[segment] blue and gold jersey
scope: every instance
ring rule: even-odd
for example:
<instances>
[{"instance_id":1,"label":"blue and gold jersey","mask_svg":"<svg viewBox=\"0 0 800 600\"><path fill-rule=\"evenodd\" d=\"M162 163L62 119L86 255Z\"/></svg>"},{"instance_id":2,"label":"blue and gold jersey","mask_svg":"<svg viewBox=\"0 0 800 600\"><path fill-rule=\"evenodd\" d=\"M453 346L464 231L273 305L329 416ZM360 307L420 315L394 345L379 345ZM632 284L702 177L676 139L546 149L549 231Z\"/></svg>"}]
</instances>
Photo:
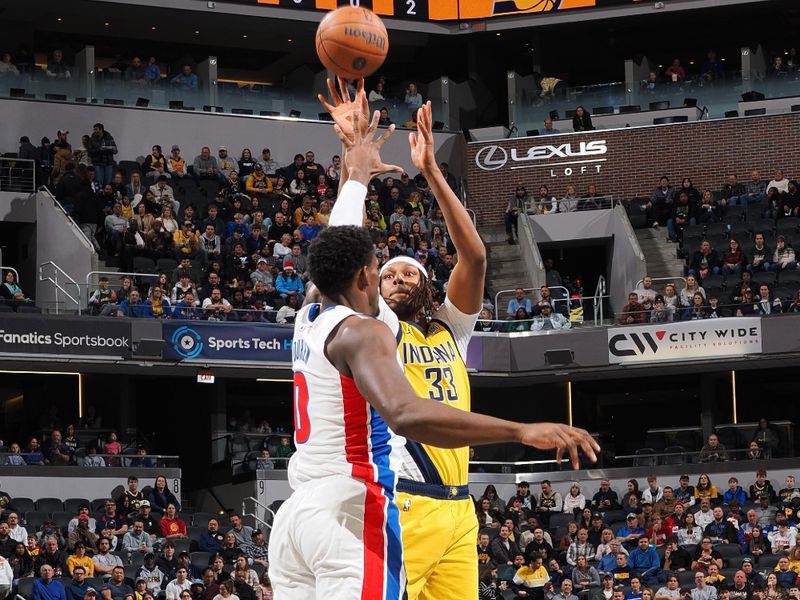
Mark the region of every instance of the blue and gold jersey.
<instances>
[{"instance_id":1,"label":"blue and gold jersey","mask_svg":"<svg viewBox=\"0 0 800 600\"><path fill-rule=\"evenodd\" d=\"M426 331L415 323L401 322L398 334L398 355L403 364L406 377L418 396L438 402L442 402L460 410L471 411L470 388L465 361L466 349L476 316L462 314L447 300L429 324ZM407 440L400 477L416 481L444 485L459 486L468 484L469 447L443 449Z\"/></svg>"}]
</instances>

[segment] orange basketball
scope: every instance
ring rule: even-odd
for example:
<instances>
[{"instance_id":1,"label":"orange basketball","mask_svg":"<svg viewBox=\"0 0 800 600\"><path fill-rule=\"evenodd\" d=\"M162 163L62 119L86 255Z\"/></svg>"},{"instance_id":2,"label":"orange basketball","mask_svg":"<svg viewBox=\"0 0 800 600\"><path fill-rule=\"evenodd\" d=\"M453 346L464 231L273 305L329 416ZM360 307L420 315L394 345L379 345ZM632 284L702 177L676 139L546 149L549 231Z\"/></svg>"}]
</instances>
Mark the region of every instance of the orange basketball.
<instances>
[{"instance_id":1,"label":"orange basketball","mask_svg":"<svg viewBox=\"0 0 800 600\"><path fill-rule=\"evenodd\" d=\"M319 24L316 34L316 48L319 58L325 67L337 75L347 79L365 78L375 72L383 63L387 54L389 45L387 30L381 19L367 8L344 6L328 13Z\"/></svg>"}]
</instances>

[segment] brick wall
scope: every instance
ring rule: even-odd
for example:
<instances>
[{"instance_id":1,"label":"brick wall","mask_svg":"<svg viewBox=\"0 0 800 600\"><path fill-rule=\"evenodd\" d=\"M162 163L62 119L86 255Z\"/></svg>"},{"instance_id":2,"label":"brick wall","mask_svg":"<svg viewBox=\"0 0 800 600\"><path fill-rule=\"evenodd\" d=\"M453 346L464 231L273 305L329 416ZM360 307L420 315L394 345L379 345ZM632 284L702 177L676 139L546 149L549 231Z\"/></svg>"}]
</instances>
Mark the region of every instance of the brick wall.
<instances>
[{"instance_id":1,"label":"brick wall","mask_svg":"<svg viewBox=\"0 0 800 600\"><path fill-rule=\"evenodd\" d=\"M770 180L775 169L781 168L790 179L800 176L800 145L797 141L800 112L740 119L704 121L642 128L590 132L547 137L518 138L495 142L474 142L467 145L467 179L470 209L476 210L479 226L501 225L508 196L520 182L532 197L538 197L538 187L544 183L557 198L562 198L568 184L573 184L581 196L593 182L599 192L623 199L650 195L662 174L667 174L673 186L679 186L682 179L688 175L698 190L708 189L719 190L729 174L736 174L742 184L749 180L752 168L760 169L763 179ZM560 147L560 154L566 153L562 145L569 143L574 153L580 146L580 142L606 140L606 154L579 156L556 156L529 161L513 161L511 150L516 149L518 158L527 156L529 148L550 145ZM476 157L485 159L492 144L501 147L492 158L501 159L505 149L506 163L495 170L483 170L476 164ZM554 154L551 149L535 151L545 155ZM565 175L565 169L572 169L572 175ZM526 168L511 170L515 164ZM581 160L597 162L574 163Z\"/></svg>"}]
</instances>

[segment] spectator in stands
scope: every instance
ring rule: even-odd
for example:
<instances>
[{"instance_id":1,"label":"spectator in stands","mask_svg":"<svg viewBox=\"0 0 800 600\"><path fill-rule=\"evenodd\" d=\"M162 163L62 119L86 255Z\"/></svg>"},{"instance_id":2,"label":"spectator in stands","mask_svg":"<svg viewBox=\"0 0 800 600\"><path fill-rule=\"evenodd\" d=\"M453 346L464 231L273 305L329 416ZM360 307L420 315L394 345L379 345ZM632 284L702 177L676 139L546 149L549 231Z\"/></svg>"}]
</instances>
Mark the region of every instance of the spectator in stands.
<instances>
[{"instance_id":1,"label":"spectator in stands","mask_svg":"<svg viewBox=\"0 0 800 600\"><path fill-rule=\"evenodd\" d=\"M81 543L89 550L93 553L97 551L98 536L94 532L94 528L96 524L94 519L90 519L87 506L86 513L82 512L76 518L71 521L68 527L69 532L68 537L68 548L73 550L76 544ZM71 523L75 522L74 528Z\"/></svg>"},{"instance_id":2,"label":"spectator in stands","mask_svg":"<svg viewBox=\"0 0 800 600\"><path fill-rule=\"evenodd\" d=\"M72 569L72 581L65 586L66 600L84 600L87 596L90 590L94 591L90 584L86 579L87 575L87 571L83 566L77 565ZM92 597L96 597L96 593L92 593ZM92 564L92 574L93 572L93 562Z\"/></svg>"},{"instance_id":3,"label":"spectator in stands","mask_svg":"<svg viewBox=\"0 0 800 600\"><path fill-rule=\"evenodd\" d=\"M514 194L509 196L504 215L504 222L508 243L513 245L514 241L514 233L516 233L518 239L518 227L517 229L518 219L520 214L525 214L526 206L529 202L527 192L524 186L520 184L517 186Z\"/></svg>"},{"instance_id":4,"label":"spectator in stands","mask_svg":"<svg viewBox=\"0 0 800 600\"><path fill-rule=\"evenodd\" d=\"M168 169L168 162L163 153L160 145L153 145L151 149L151 153L145 158L142 169L146 177L150 178L154 182L162 176L168 179L171 177Z\"/></svg>"},{"instance_id":5,"label":"spectator in stands","mask_svg":"<svg viewBox=\"0 0 800 600\"><path fill-rule=\"evenodd\" d=\"M52 566L48 564L42 564L37 571L41 577L34 580L31 595L32 600L66 600L66 593L62 583L53 577L60 577L60 574L56 574Z\"/></svg>"},{"instance_id":6,"label":"spectator in stands","mask_svg":"<svg viewBox=\"0 0 800 600\"><path fill-rule=\"evenodd\" d=\"M755 299L754 309L756 314L761 315L780 314L782 310L782 302L780 297L774 296L768 284L761 284L759 287L759 297Z\"/></svg>"},{"instance_id":7,"label":"spectator in stands","mask_svg":"<svg viewBox=\"0 0 800 600\"><path fill-rule=\"evenodd\" d=\"M687 262L687 274L695 276L702 280L709 275L714 274L719 274L720 270L720 260L717 252L713 248L708 240L703 240L700 244L699 250L695 251Z\"/></svg>"},{"instance_id":8,"label":"spectator in stands","mask_svg":"<svg viewBox=\"0 0 800 600\"><path fill-rule=\"evenodd\" d=\"M787 246L785 237L782 234L776 237L776 248L772 258L772 262L769 267L770 270L779 272L786 270L792 270L797 268L796 255L794 250L791 246Z\"/></svg>"},{"instance_id":9,"label":"spectator in stands","mask_svg":"<svg viewBox=\"0 0 800 600\"><path fill-rule=\"evenodd\" d=\"M243 551L248 546L253 544L253 528L242 523L241 516L235 513L230 516L230 522L231 528L227 534L233 534L236 547L239 551Z\"/></svg>"},{"instance_id":10,"label":"spectator in stands","mask_svg":"<svg viewBox=\"0 0 800 600\"><path fill-rule=\"evenodd\" d=\"M701 449L699 458L700 462L722 462L728 460L727 452L725 446L720 443L717 435L713 433L709 435L707 443ZM701 487L701 482L698 482L698 485L696 489Z\"/></svg>"},{"instance_id":11,"label":"spectator in stands","mask_svg":"<svg viewBox=\"0 0 800 600\"><path fill-rule=\"evenodd\" d=\"M63 57L63 53L61 49L55 49L52 53L51 59L49 60L45 71L47 77L57 79L71 79L71 68L64 63Z\"/></svg>"},{"instance_id":12,"label":"spectator in stands","mask_svg":"<svg viewBox=\"0 0 800 600\"><path fill-rule=\"evenodd\" d=\"M59 549L59 543L56 537L52 536L48 536L44 540L42 551L35 557L34 562L35 571L40 572L42 565L49 565L53 570L55 576L60 577L64 574L67 575L67 562L66 564L67 554Z\"/></svg>"},{"instance_id":13,"label":"spectator in stands","mask_svg":"<svg viewBox=\"0 0 800 600\"><path fill-rule=\"evenodd\" d=\"M170 503L174 505L176 510L180 511L180 503L172 492L168 489L166 477L162 475L156 477L152 490L148 499L152 511L158 515L160 515L165 512L167 507Z\"/></svg>"},{"instance_id":14,"label":"spectator in stands","mask_svg":"<svg viewBox=\"0 0 800 600\"><path fill-rule=\"evenodd\" d=\"M190 176L187 170L186 160L180 155L180 147L174 144L171 148L171 152L170 157L166 159L166 169L173 179L185 178Z\"/></svg>"},{"instance_id":15,"label":"spectator in stands","mask_svg":"<svg viewBox=\"0 0 800 600\"><path fill-rule=\"evenodd\" d=\"M167 540L163 546L162 555L156 559L160 570L166 574L168 578L173 575L179 565L178 559L175 554L175 546L174 542ZM169 582L169 578L165 582Z\"/></svg>"},{"instance_id":16,"label":"spectator in stands","mask_svg":"<svg viewBox=\"0 0 800 600\"><path fill-rule=\"evenodd\" d=\"M152 540L149 534L144 531L144 522L139 518L134 518L132 528L123 537L122 543L123 547L129 554L140 553L144 554L151 553L153 549Z\"/></svg>"},{"instance_id":17,"label":"spectator in stands","mask_svg":"<svg viewBox=\"0 0 800 600\"><path fill-rule=\"evenodd\" d=\"M125 581L125 572L123 566L115 566L112 571L111 577L102 588L101 593L103 600L125 600L128 595L133 595L133 590Z\"/></svg>"},{"instance_id":18,"label":"spectator in stands","mask_svg":"<svg viewBox=\"0 0 800 600\"><path fill-rule=\"evenodd\" d=\"M673 212L675 190L669 183L669 178L665 175L659 179L659 184L651 195L650 202L654 219L654 226L657 224L662 226L666 225Z\"/></svg>"},{"instance_id":19,"label":"spectator in stands","mask_svg":"<svg viewBox=\"0 0 800 600\"><path fill-rule=\"evenodd\" d=\"M533 311L530 299L525 297L525 290L521 287L516 288L514 297L509 301L506 313L508 318L514 318L519 308L524 308L526 313L530 315Z\"/></svg>"},{"instance_id":20,"label":"spectator in stands","mask_svg":"<svg viewBox=\"0 0 800 600\"><path fill-rule=\"evenodd\" d=\"M671 65L665 70L665 74L669 79L673 83L680 83L685 79L686 75L684 68L682 67L679 58L674 58Z\"/></svg>"},{"instance_id":21,"label":"spectator in stands","mask_svg":"<svg viewBox=\"0 0 800 600\"><path fill-rule=\"evenodd\" d=\"M575 132L586 131L590 131L595 129L592 123L591 116L584 108L583 106L578 106L575 111L572 122L573 122L573 129Z\"/></svg>"},{"instance_id":22,"label":"spectator in stands","mask_svg":"<svg viewBox=\"0 0 800 600\"><path fill-rule=\"evenodd\" d=\"M728 481L729 488L723 495L722 501L723 505L729 505L732 500L736 500L741 507L747 502L747 495L743 489L739 484L739 480L735 477L731 476Z\"/></svg>"},{"instance_id":23,"label":"spectator in stands","mask_svg":"<svg viewBox=\"0 0 800 600\"><path fill-rule=\"evenodd\" d=\"M187 92L193 92L198 90L198 77L193 72L192 66L189 64L184 64L182 68L182 72L173 77L170 82L181 90ZM173 600L178 600L177 595Z\"/></svg>"},{"instance_id":24,"label":"spectator in stands","mask_svg":"<svg viewBox=\"0 0 800 600\"><path fill-rule=\"evenodd\" d=\"M19 76L20 74L18 69L14 63L13 65L11 53L7 52L3 52L0 61L0 76Z\"/></svg>"},{"instance_id":25,"label":"spectator in stands","mask_svg":"<svg viewBox=\"0 0 800 600\"><path fill-rule=\"evenodd\" d=\"M415 112L422 106L423 102L422 95L418 91L416 84L412 82L407 87L405 93L404 102L408 110Z\"/></svg>"},{"instance_id":26,"label":"spectator in stands","mask_svg":"<svg viewBox=\"0 0 800 600\"><path fill-rule=\"evenodd\" d=\"M686 285L680 294L680 305L683 307L689 307L693 305L694 301L694 293L700 293L705 299L705 291L702 287L698 285L697 278L693 275L689 274L686 279Z\"/></svg>"},{"instance_id":27,"label":"spectator in stands","mask_svg":"<svg viewBox=\"0 0 800 600\"><path fill-rule=\"evenodd\" d=\"M656 295L655 298L653 308L650 312L650 323L664 323L673 321L675 312L674 307L666 305L664 297L661 295Z\"/></svg>"},{"instance_id":28,"label":"spectator in stands","mask_svg":"<svg viewBox=\"0 0 800 600\"><path fill-rule=\"evenodd\" d=\"M706 319L707 309L703 295L699 292L695 292L693 296L691 305L684 309L680 319L685 321Z\"/></svg>"},{"instance_id":29,"label":"spectator in stands","mask_svg":"<svg viewBox=\"0 0 800 600\"><path fill-rule=\"evenodd\" d=\"M196 156L193 162L193 173L196 180L209 180L222 182L222 178L217 160L211 154L209 146L203 146L200 154Z\"/></svg>"},{"instance_id":30,"label":"spectator in stands","mask_svg":"<svg viewBox=\"0 0 800 600\"><path fill-rule=\"evenodd\" d=\"M114 158L118 151L117 145L112 135L106 131L102 123L95 123L93 127L93 131L89 139L89 145L88 150L91 160L98 185L102 187L107 182L111 182L113 178Z\"/></svg>"},{"instance_id":31,"label":"spectator in stands","mask_svg":"<svg viewBox=\"0 0 800 600\"><path fill-rule=\"evenodd\" d=\"M723 255L722 260L722 267L721 271L722 275L726 277L731 274L740 274L744 269L747 262L747 258L742 251L736 239L731 238L729 241L729 246Z\"/></svg>"},{"instance_id":32,"label":"spectator in stands","mask_svg":"<svg viewBox=\"0 0 800 600\"><path fill-rule=\"evenodd\" d=\"M681 190L676 193L678 200L674 204L672 210L672 217L667 220L668 238L668 242L678 242L682 240L684 228L688 225L696 225L697 221L697 216L696 212L697 206L695 202L690 199L689 194L685 191Z\"/></svg>"},{"instance_id":33,"label":"spectator in stands","mask_svg":"<svg viewBox=\"0 0 800 600\"><path fill-rule=\"evenodd\" d=\"M553 135L558 134L561 132L553 127L553 118L546 118L543 123L543 127L538 130L539 135L543 136L548 135Z\"/></svg>"},{"instance_id":34,"label":"spectator in stands","mask_svg":"<svg viewBox=\"0 0 800 600\"><path fill-rule=\"evenodd\" d=\"M788 193L789 180L785 176L781 169L776 169L774 173L773 179L766 185L766 190L768 193L771 188L776 188L779 195L789 194Z\"/></svg>"},{"instance_id":35,"label":"spectator in stands","mask_svg":"<svg viewBox=\"0 0 800 600\"><path fill-rule=\"evenodd\" d=\"M558 212L561 213L575 212L578 210L579 202L574 186L570 184L567 187L564 198L558 203Z\"/></svg>"},{"instance_id":36,"label":"spectator in stands","mask_svg":"<svg viewBox=\"0 0 800 600\"><path fill-rule=\"evenodd\" d=\"M646 308L639 301L637 292L631 292L628 296L628 303L623 307L620 322L623 324L631 324L644 323L648 322L649 318Z\"/></svg>"},{"instance_id":37,"label":"spectator in stands","mask_svg":"<svg viewBox=\"0 0 800 600\"><path fill-rule=\"evenodd\" d=\"M0 287L0 298L4 299L6 303L15 308L19 306L32 303L31 299L27 298L24 292L18 284L14 271L8 269L3 278L3 283Z\"/></svg>"},{"instance_id":38,"label":"spectator in stands","mask_svg":"<svg viewBox=\"0 0 800 600\"><path fill-rule=\"evenodd\" d=\"M294 264L289 260L284 260L282 271L275 280L275 287L282 299L286 301L289 296L296 296L298 301L298 305L302 305L302 299L304 295L305 287L301 279L295 272Z\"/></svg>"},{"instance_id":39,"label":"spectator in stands","mask_svg":"<svg viewBox=\"0 0 800 600\"><path fill-rule=\"evenodd\" d=\"M198 546L201 551L208 552L214 555L218 553L224 540L224 536L219 530L219 522L215 517L208 520L208 527L206 532L202 533L198 542Z\"/></svg>"},{"instance_id":40,"label":"spectator in stands","mask_svg":"<svg viewBox=\"0 0 800 600\"><path fill-rule=\"evenodd\" d=\"M540 314L534 317L531 327L532 331L556 329L567 329L571 328L571 323L569 319L558 312L554 312L550 303L541 303L538 307Z\"/></svg>"},{"instance_id":41,"label":"spectator in stands","mask_svg":"<svg viewBox=\"0 0 800 600\"><path fill-rule=\"evenodd\" d=\"M94 577L94 563L91 557L87 556L86 553L87 548L82 542L78 542L74 545L73 554L67 557L66 562L67 571L72 577L76 569L82 569L87 577Z\"/></svg>"},{"instance_id":42,"label":"spectator in stands","mask_svg":"<svg viewBox=\"0 0 800 600\"><path fill-rule=\"evenodd\" d=\"M737 543L738 535L732 524L726 520L723 510L719 505L713 508L713 521L705 527L704 534L712 539L712 543Z\"/></svg>"},{"instance_id":43,"label":"spectator in stands","mask_svg":"<svg viewBox=\"0 0 800 600\"><path fill-rule=\"evenodd\" d=\"M156 556L152 552L145 554L143 563L136 578L144 579L147 585L147 589L153 594L158 595L166 584L167 576L156 563Z\"/></svg>"},{"instance_id":44,"label":"spectator in stands","mask_svg":"<svg viewBox=\"0 0 800 600\"><path fill-rule=\"evenodd\" d=\"M753 248L753 252L750 263L746 267L751 273L757 271L767 271L772 269L771 265L768 261L773 258L773 254L765 243L765 238L764 233L759 231L755 233L754 238L755 244Z\"/></svg>"},{"instance_id":45,"label":"spectator in stands","mask_svg":"<svg viewBox=\"0 0 800 600\"><path fill-rule=\"evenodd\" d=\"M637 547L629 553L628 557L627 564L633 574L639 577L644 582L651 586L658 581L658 575L660 571L660 560L655 549L649 546L649 538L645 535L640 535L637 541Z\"/></svg>"},{"instance_id":46,"label":"spectator in stands","mask_svg":"<svg viewBox=\"0 0 800 600\"><path fill-rule=\"evenodd\" d=\"M726 182L722 187L721 192L721 198L725 199L729 205L736 205L740 203L740 198L746 195L746 191L745 186L738 182L737 174L732 174L728 176L727 184Z\"/></svg>"}]
</instances>

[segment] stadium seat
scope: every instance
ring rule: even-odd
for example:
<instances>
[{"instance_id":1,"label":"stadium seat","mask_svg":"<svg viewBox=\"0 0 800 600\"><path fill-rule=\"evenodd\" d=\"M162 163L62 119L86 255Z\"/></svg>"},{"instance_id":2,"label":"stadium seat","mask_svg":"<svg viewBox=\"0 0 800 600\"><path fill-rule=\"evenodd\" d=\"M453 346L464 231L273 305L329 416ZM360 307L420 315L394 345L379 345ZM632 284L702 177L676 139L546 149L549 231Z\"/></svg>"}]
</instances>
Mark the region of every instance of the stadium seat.
<instances>
[{"instance_id":1,"label":"stadium seat","mask_svg":"<svg viewBox=\"0 0 800 600\"><path fill-rule=\"evenodd\" d=\"M683 446L684 450L690 452L699 450L700 444L700 433L693 431L684 430L676 433L674 440L676 446Z\"/></svg>"},{"instance_id":2,"label":"stadium seat","mask_svg":"<svg viewBox=\"0 0 800 600\"><path fill-rule=\"evenodd\" d=\"M735 573L739 570L739 566L734 567L727 567L720 570L720 574L728 581L733 581ZM729 564L728 561L724 561L724 564ZM732 561L730 564L734 564Z\"/></svg>"},{"instance_id":3,"label":"stadium seat","mask_svg":"<svg viewBox=\"0 0 800 600\"><path fill-rule=\"evenodd\" d=\"M14 309L3 301L4 302L0 302L0 312L11 313L15 312Z\"/></svg>"},{"instance_id":4,"label":"stadium seat","mask_svg":"<svg viewBox=\"0 0 800 600\"><path fill-rule=\"evenodd\" d=\"M649 103L649 110L652 111L658 110L662 110L670 108L670 101L658 101Z\"/></svg>"},{"instance_id":5,"label":"stadium seat","mask_svg":"<svg viewBox=\"0 0 800 600\"><path fill-rule=\"evenodd\" d=\"M203 527L204 530L206 530L209 519L214 518L220 522L220 526L225 524L221 521L221 516L218 514L207 512L195 512L192 516L192 525L196 527Z\"/></svg>"},{"instance_id":6,"label":"stadium seat","mask_svg":"<svg viewBox=\"0 0 800 600\"><path fill-rule=\"evenodd\" d=\"M765 115L766 113L766 108L756 108L752 109L746 109L744 112L744 116L754 116Z\"/></svg>"},{"instance_id":7,"label":"stadium seat","mask_svg":"<svg viewBox=\"0 0 800 600\"><path fill-rule=\"evenodd\" d=\"M749 240L752 238L752 226L747 222L740 222L732 223L730 225L729 237L742 243L742 238Z\"/></svg>"},{"instance_id":8,"label":"stadium seat","mask_svg":"<svg viewBox=\"0 0 800 600\"><path fill-rule=\"evenodd\" d=\"M723 427L716 430L720 442L728 449L734 449L741 448L746 446L741 439L738 429L730 427Z\"/></svg>"},{"instance_id":9,"label":"stadium seat","mask_svg":"<svg viewBox=\"0 0 800 600\"><path fill-rule=\"evenodd\" d=\"M89 500L81 498L69 498L64 501L64 511L69 513L73 515L73 517L78 514L81 505L85 504L90 505Z\"/></svg>"},{"instance_id":10,"label":"stadium seat","mask_svg":"<svg viewBox=\"0 0 800 600\"><path fill-rule=\"evenodd\" d=\"M63 511L55 511L51 514L51 518L57 526L62 528L62 530L66 531L68 527L69 522L75 517L75 513L71 513Z\"/></svg>"},{"instance_id":11,"label":"stadium seat","mask_svg":"<svg viewBox=\"0 0 800 600\"><path fill-rule=\"evenodd\" d=\"M771 235L775 228L775 224L773 220L769 219L759 218L752 221L752 227L754 232L763 232L767 236Z\"/></svg>"},{"instance_id":12,"label":"stadium seat","mask_svg":"<svg viewBox=\"0 0 800 600\"><path fill-rule=\"evenodd\" d=\"M633 467L653 467L657 465L657 458L653 455L657 452L652 448L641 448L635 451L636 457L633 461Z\"/></svg>"},{"instance_id":13,"label":"stadium seat","mask_svg":"<svg viewBox=\"0 0 800 600\"><path fill-rule=\"evenodd\" d=\"M754 272L752 278L752 282L756 285L760 285L763 283L765 283L771 287L775 285L776 275L774 272Z\"/></svg>"},{"instance_id":14,"label":"stadium seat","mask_svg":"<svg viewBox=\"0 0 800 600\"><path fill-rule=\"evenodd\" d=\"M144 564L144 554L139 552L135 552L130 555L130 564L138 569Z\"/></svg>"},{"instance_id":15,"label":"stadium seat","mask_svg":"<svg viewBox=\"0 0 800 600\"><path fill-rule=\"evenodd\" d=\"M594 107L591 112L592 115L601 115L614 114L614 106L601 106L599 107Z\"/></svg>"},{"instance_id":16,"label":"stadium seat","mask_svg":"<svg viewBox=\"0 0 800 600\"><path fill-rule=\"evenodd\" d=\"M36 507L38 511L46 512L51 514L55 512L60 512L64 510L63 502L57 498L42 498L36 501Z\"/></svg>"},{"instance_id":17,"label":"stadium seat","mask_svg":"<svg viewBox=\"0 0 800 600\"><path fill-rule=\"evenodd\" d=\"M705 277L702 281L702 286L705 288L713 287L722 288L724 287L724 279L722 275L716 275L712 274Z\"/></svg>"},{"instance_id":18,"label":"stadium seat","mask_svg":"<svg viewBox=\"0 0 800 600\"><path fill-rule=\"evenodd\" d=\"M727 237L728 233L728 229L727 224L723 223L711 223L706 228L706 236L710 239L716 240L718 242L722 239Z\"/></svg>"},{"instance_id":19,"label":"stadium seat","mask_svg":"<svg viewBox=\"0 0 800 600\"><path fill-rule=\"evenodd\" d=\"M616 534L617 534L619 530L625 527L626 523L624 522L617 522L613 523L610 523L609 526L612 531Z\"/></svg>"},{"instance_id":20,"label":"stadium seat","mask_svg":"<svg viewBox=\"0 0 800 600\"><path fill-rule=\"evenodd\" d=\"M739 117L739 113L738 110L728 110L730 111L725 111L724 116L726 118L734 118Z\"/></svg>"},{"instance_id":21,"label":"stadium seat","mask_svg":"<svg viewBox=\"0 0 800 600\"><path fill-rule=\"evenodd\" d=\"M759 557L758 562L758 567L759 571L770 571L774 570L783 554L766 554Z\"/></svg>"},{"instance_id":22,"label":"stadium seat","mask_svg":"<svg viewBox=\"0 0 800 600\"><path fill-rule=\"evenodd\" d=\"M777 220L776 230L779 235L793 234L797 232L798 228L800 225L800 218L796 217L785 217Z\"/></svg>"},{"instance_id":23,"label":"stadium seat","mask_svg":"<svg viewBox=\"0 0 800 600\"><path fill-rule=\"evenodd\" d=\"M33 577L26 577L18 580L18 587L17 591L18 595L24 597L22 598L31 599L32 597L32 591L34 579Z\"/></svg>"},{"instance_id":24,"label":"stadium seat","mask_svg":"<svg viewBox=\"0 0 800 600\"><path fill-rule=\"evenodd\" d=\"M734 561L740 560L742 555L741 548L738 544L718 544L713 547L718 551L723 558L726 566L737 566Z\"/></svg>"},{"instance_id":25,"label":"stadium seat","mask_svg":"<svg viewBox=\"0 0 800 600\"><path fill-rule=\"evenodd\" d=\"M550 515L549 525L550 529L561 527L566 528L567 524L574 520L574 516L570 513L571 514L563 513L557 513Z\"/></svg>"},{"instance_id":26,"label":"stadium seat","mask_svg":"<svg viewBox=\"0 0 800 600\"><path fill-rule=\"evenodd\" d=\"M94 513L98 513L102 511L105 505L107 498L99 498L91 501L91 511L94 515Z\"/></svg>"},{"instance_id":27,"label":"stadium seat","mask_svg":"<svg viewBox=\"0 0 800 600\"><path fill-rule=\"evenodd\" d=\"M134 272L139 273L155 273L156 269L155 262L150 258L142 256L135 256L133 259L133 268Z\"/></svg>"},{"instance_id":28,"label":"stadium seat","mask_svg":"<svg viewBox=\"0 0 800 600\"><path fill-rule=\"evenodd\" d=\"M680 587L686 587L684 586L693 587L694 581L695 571L684 571L678 573L678 579Z\"/></svg>"},{"instance_id":29,"label":"stadium seat","mask_svg":"<svg viewBox=\"0 0 800 600\"><path fill-rule=\"evenodd\" d=\"M685 460L684 456L682 456L685 452L685 447L678 445L667 446L664 450L664 453L674 455L664 457L664 465L677 465L684 464Z\"/></svg>"},{"instance_id":30,"label":"stadium seat","mask_svg":"<svg viewBox=\"0 0 800 600\"><path fill-rule=\"evenodd\" d=\"M773 297L778 298L787 306L793 302L796 297L798 287L787 287L778 285L779 286L772 289ZM800 286L800 283L797 284Z\"/></svg>"},{"instance_id":31,"label":"stadium seat","mask_svg":"<svg viewBox=\"0 0 800 600\"><path fill-rule=\"evenodd\" d=\"M40 307L30 304L23 304L17 307L17 313L35 313L39 314L42 312Z\"/></svg>"},{"instance_id":32,"label":"stadium seat","mask_svg":"<svg viewBox=\"0 0 800 600\"><path fill-rule=\"evenodd\" d=\"M209 563L211 558L211 553L202 551L195 551L190 553L191 563L198 568L202 568L206 567Z\"/></svg>"},{"instance_id":33,"label":"stadium seat","mask_svg":"<svg viewBox=\"0 0 800 600\"><path fill-rule=\"evenodd\" d=\"M48 520L49 516L47 512L41 511L27 511L25 514L26 529L30 529L32 528L36 530L40 529L44 522Z\"/></svg>"},{"instance_id":34,"label":"stadium seat","mask_svg":"<svg viewBox=\"0 0 800 600\"><path fill-rule=\"evenodd\" d=\"M11 503L12 507L17 511L23 514L25 514L30 511L35 511L35 505L34 501L30 498L24 497L14 497Z\"/></svg>"},{"instance_id":35,"label":"stadium seat","mask_svg":"<svg viewBox=\"0 0 800 600\"><path fill-rule=\"evenodd\" d=\"M189 552L190 548L190 539L172 539L175 546L176 556L182 552Z\"/></svg>"},{"instance_id":36,"label":"stadium seat","mask_svg":"<svg viewBox=\"0 0 800 600\"><path fill-rule=\"evenodd\" d=\"M659 432L653 433L648 432L645 438L644 443L645 447L650 447L657 451L662 451L666 444L666 439L663 433Z\"/></svg>"},{"instance_id":37,"label":"stadium seat","mask_svg":"<svg viewBox=\"0 0 800 600\"><path fill-rule=\"evenodd\" d=\"M124 565L125 577L134 581L135 582L138 576L140 570L140 566L130 565Z\"/></svg>"},{"instance_id":38,"label":"stadium seat","mask_svg":"<svg viewBox=\"0 0 800 600\"><path fill-rule=\"evenodd\" d=\"M610 510L605 513L604 519L607 524L612 524L626 521L626 515L625 511L621 510Z\"/></svg>"},{"instance_id":39,"label":"stadium seat","mask_svg":"<svg viewBox=\"0 0 800 600\"><path fill-rule=\"evenodd\" d=\"M778 280L779 284L783 286L789 284L800 284L800 271L796 270L785 270L778 273Z\"/></svg>"},{"instance_id":40,"label":"stadium seat","mask_svg":"<svg viewBox=\"0 0 800 600\"><path fill-rule=\"evenodd\" d=\"M118 169L124 170L125 174L125 181L129 181L132 173L137 172L141 174L141 167L137 161L121 160L118 164Z\"/></svg>"},{"instance_id":41,"label":"stadium seat","mask_svg":"<svg viewBox=\"0 0 800 600\"><path fill-rule=\"evenodd\" d=\"M625 105L619 107L619 113L622 114L641 112L641 105Z\"/></svg>"},{"instance_id":42,"label":"stadium seat","mask_svg":"<svg viewBox=\"0 0 800 600\"><path fill-rule=\"evenodd\" d=\"M490 543L499 533L499 529L490 527L484 527L479 530L479 535L484 534L488 535L490 539Z\"/></svg>"}]
</instances>

